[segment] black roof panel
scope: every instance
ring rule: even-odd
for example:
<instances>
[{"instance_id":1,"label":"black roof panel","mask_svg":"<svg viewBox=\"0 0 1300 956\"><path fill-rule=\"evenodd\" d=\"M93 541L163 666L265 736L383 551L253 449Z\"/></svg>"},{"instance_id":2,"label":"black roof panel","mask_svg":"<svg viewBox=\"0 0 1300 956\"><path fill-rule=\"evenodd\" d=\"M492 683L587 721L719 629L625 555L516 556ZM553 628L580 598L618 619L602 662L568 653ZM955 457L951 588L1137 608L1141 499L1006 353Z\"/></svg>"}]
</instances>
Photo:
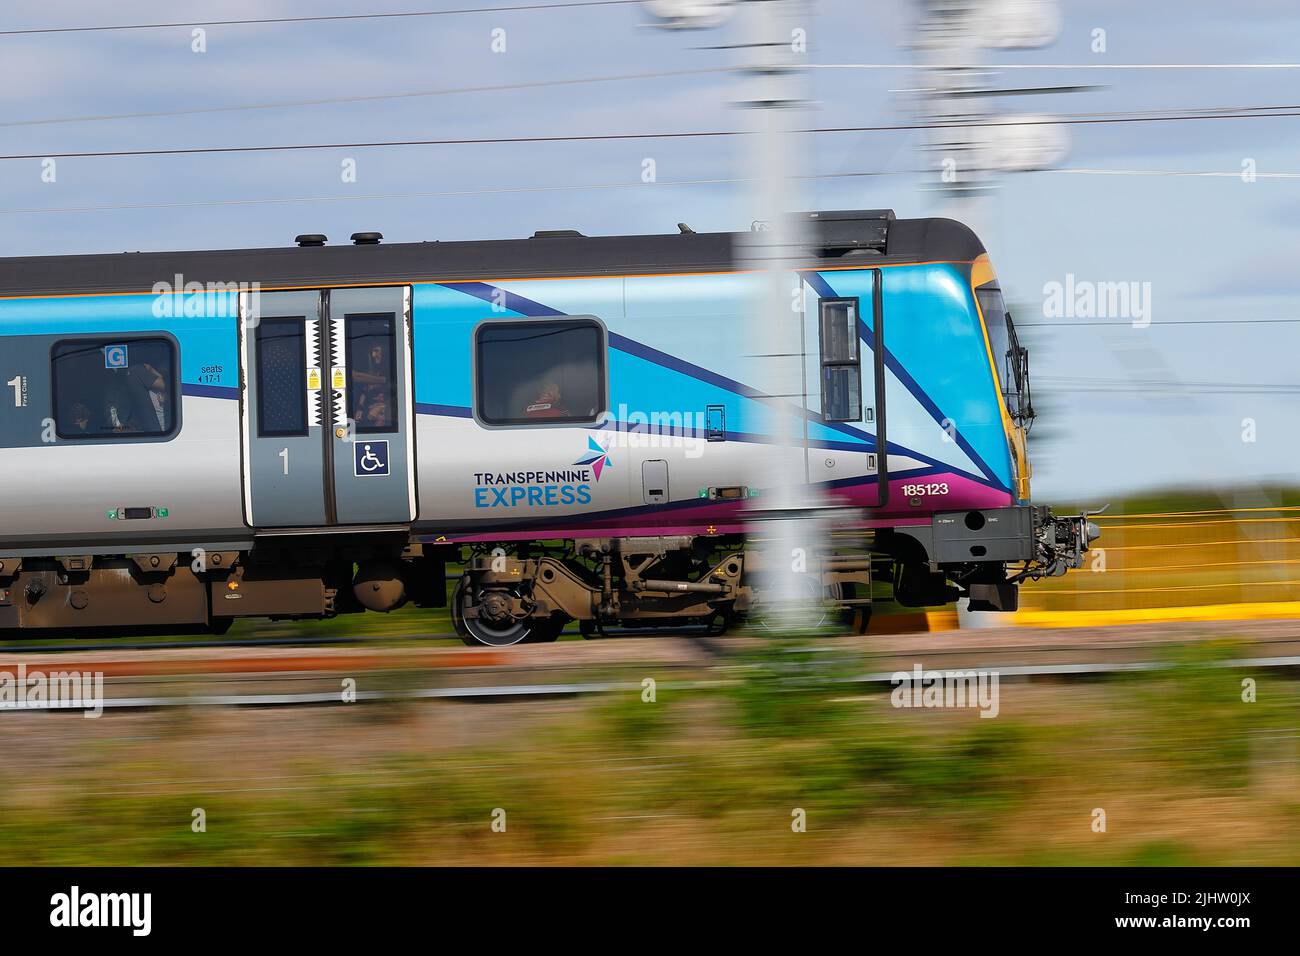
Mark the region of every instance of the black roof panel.
<instances>
[{"instance_id":1,"label":"black roof panel","mask_svg":"<svg viewBox=\"0 0 1300 956\"><path fill-rule=\"evenodd\" d=\"M205 251L0 258L0 296L110 292L149 292L159 282L173 283L178 274L188 283L259 283L264 288L535 277L588 276L724 271L739 267L737 248L743 233L677 233L665 235L595 237L553 235L530 239L376 244ZM969 260L984 251L979 241L965 225L946 219L890 220L885 255L859 254L844 263ZM835 212L835 226L842 229L849 213ZM879 220L883 211L861 212L862 219ZM809 259L828 266L835 259ZM864 223L864 228L879 229L879 222Z\"/></svg>"}]
</instances>

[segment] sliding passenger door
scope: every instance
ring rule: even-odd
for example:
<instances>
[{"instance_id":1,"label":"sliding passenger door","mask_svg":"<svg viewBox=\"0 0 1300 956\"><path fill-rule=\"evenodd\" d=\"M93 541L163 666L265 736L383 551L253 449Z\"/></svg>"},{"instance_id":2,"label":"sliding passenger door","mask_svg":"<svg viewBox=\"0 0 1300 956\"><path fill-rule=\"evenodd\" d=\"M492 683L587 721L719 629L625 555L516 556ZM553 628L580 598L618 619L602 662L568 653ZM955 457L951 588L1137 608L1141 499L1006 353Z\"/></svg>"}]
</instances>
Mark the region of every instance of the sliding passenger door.
<instances>
[{"instance_id":1,"label":"sliding passenger door","mask_svg":"<svg viewBox=\"0 0 1300 956\"><path fill-rule=\"evenodd\" d=\"M410 290L398 287L317 292L274 292L242 295L240 311L244 497L246 522L253 528L299 528L410 523L415 517L413 386L411 377Z\"/></svg>"},{"instance_id":2,"label":"sliding passenger door","mask_svg":"<svg viewBox=\"0 0 1300 956\"><path fill-rule=\"evenodd\" d=\"M319 292L276 292L241 296L241 331L243 459L245 521L252 527L314 527L329 524L325 480L325 436L328 426L324 412L321 379L325 345L321 332Z\"/></svg>"},{"instance_id":3,"label":"sliding passenger door","mask_svg":"<svg viewBox=\"0 0 1300 956\"><path fill-rule=\"evenodd\" d=\"M338 290L328 293L331 359L330 379L332 428L329 438L336 523L343 524L409 523L416 514L413 394L409 287Z\"/></svg>"}]
</instances>

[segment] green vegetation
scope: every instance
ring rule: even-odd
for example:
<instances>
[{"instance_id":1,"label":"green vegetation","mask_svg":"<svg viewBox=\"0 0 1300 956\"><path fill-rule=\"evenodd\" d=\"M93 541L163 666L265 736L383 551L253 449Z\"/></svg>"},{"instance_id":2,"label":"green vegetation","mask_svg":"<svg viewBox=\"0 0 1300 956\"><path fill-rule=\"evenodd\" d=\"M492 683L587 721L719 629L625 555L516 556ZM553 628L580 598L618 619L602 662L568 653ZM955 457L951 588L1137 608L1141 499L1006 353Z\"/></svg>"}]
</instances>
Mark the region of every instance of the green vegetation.
<instances>
[{"instance_id":1,"label":"green vegetation","mask_svg":"<svg viewBox=\"0 0 1300 956\"><path fill-rule=\"evenodd\" d=\"M1118 501L1106 512L1106 516L1134 514L1171 513L1194 511L1208 511L1241 507L1293 508L1300 505L1300 486L1276 485L1262 485L1245 488L1223 488L1216 494L1210 494L1202 487L1170 488L1127 494L1122 501Z\"/></svg>"},{"instance_id":2,"label":"green vegetation","mask_svg":"<svg viewBox=\"0 0 1300 956\"><path fill-rule=\"evenodd\" d=\"M1285 864L1300 863L1300 769L1295 742L1300 687L1279 672L1204 666L1239 655L1232 643L1176 655L1173 669L1099 684L1002 684L1000 714L985 720L974 710L895 710L888 694L837 679L862 670L861 662L790 642L716 668L719 684L687 690L661 680L650 704L639 689L580 702L408 705L375 719L369 705L308 711L177 712L101 718L98 743L87 744L87 721L8 717L10 734L38 732L0 772L0 864L365 864L472 863ZM195 807L206 811L206 833L190 829ZM1243 678L1256 680L1257 701L1243 702ZM790 829L799 809L806 813L807 833ZM505 810L505 833L492 830L496 810ZM1093 831L1096 810L1105 811L1106 832Z\"/></svg>"}]
</instances>

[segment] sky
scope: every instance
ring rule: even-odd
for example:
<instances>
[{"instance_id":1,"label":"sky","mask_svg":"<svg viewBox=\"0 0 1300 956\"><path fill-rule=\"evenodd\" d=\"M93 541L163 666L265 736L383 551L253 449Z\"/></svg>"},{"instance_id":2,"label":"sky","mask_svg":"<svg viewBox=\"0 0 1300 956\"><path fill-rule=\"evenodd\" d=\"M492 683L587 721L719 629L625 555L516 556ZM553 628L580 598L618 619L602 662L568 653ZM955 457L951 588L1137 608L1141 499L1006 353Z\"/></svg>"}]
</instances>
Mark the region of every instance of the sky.
<instances>
[{"instance_id":1,"label":"sky","mask_svg":"<svg viewBox=\"0 0 1300 956\"><path fill-rule=\"evenodd\" d=\"M1237 500L1264 485L1300 483L1300 280L1296 266L1300 212L1300 117L1071 125L1069 152L1055 170L1003 174L979 209L976 223L1027 343L1042 416L1030 437L1036 500L1094 505L1131 490L1191 486ZM244 0L213 2L7 0L0 9L0 155L212 146L700 131L744 128L732 53L735 24L695 31L657 29L634 2L592 7L333 22L208 26L199 53L190 28L4 35L4 30L431 10L510 3L443 0ZM40 158L0 160L0 256L289 245L298 233L320 232L340 242L356 231L381 231L387 241L509 238L568 227L590 235L671 232L680 220L700 231L747 229L753 216L751 139L712 137L59 159L51 183ZM1233 3L1063 1L1060 34L1040 50L979 50L993 88L1087 86L1085 91L1000 98L991 107L1001 113L1084 114L1300 104L1300 69L1242 69L1237 64L1295 64L1300 15L1290 3L1243 0ZM815 0L806 18L812 126L907 125L917 116L911 4L902 0ZM828 133L803 138L805 209L894 208L900 217L976 214L938 188L922 131ZM1045 286L1076 281L1150 283L1150 325L1044 315ZM1223 68L1114 70L1120 64L1220 64ZM1249 158L1260 175L1251 183L1238 175ZM1092 51L1096 29L1105 30L1106 52ZM646 159L654 160L655 183L641 181ZM355 162L355 181L343 181L347 160Z\"/></svg>"}]
</instances>

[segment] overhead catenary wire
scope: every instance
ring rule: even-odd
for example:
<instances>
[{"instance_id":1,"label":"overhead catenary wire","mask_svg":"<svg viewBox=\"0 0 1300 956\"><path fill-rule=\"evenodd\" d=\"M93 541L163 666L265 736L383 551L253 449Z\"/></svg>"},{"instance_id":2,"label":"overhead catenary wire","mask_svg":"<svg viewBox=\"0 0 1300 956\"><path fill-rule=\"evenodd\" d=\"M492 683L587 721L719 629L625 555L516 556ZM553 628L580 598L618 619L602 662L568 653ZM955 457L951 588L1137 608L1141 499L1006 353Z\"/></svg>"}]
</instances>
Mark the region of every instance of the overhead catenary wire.
<instances>
[{"instance_id":1,"label":"overhead catenary wire","mask_svg":"<svg viewBox=\"0 0 1300 956\"><path fill-rule=\"evenodd\" d=\"M1115 169L1080 167L1065 167L1061 168L1030 171L1037 173L1079 175L1199 178L1226 178L1242 180L1244 175L1241 170L1231 171L1217 170L1203 171L1181 170ZM1300 180L1300 172L1265 172L1255 171L1250 173L1251 178L1260 179Z\"/></svg>"},{"instance_id":2,"label":"overhead catenary wire","mask_svg":"<svg viewBox=\"0 0 1300 956\"><path fill-rule=\"evenodd\" d=\"M410 19L480 14L641 5L644 0L559 0L551 3L530 3L419 11L394 11L363 14L309 15L218 20L173 21L24 28L0 30L0 37L36 36L79 33L118 32L202 27L275 25L301 23L352 22L370 20ZM810 64L807 68L898 71L976 69L995 71L1004 70L1289 70L1300 69L1300 63L1087 63L947 64L896 63Z\"/></svg>"},{"instance_id":3,"label":"overhead catenary wire","mask_svg":"<svg viewBox=\"0 0 1300 956\"><path fill-rule=\"evenodd\" d=\"M637 180L588 183L529 184L478 187L456 190L266 197L249 197L108 203L62 206L40 206L0 208L0 215L53 214L129 210L268 205L467 197L498 194L638 188L667 188L743 184L754 182L750 177L702 177L682 180L655 180L652 184ZM1146 331L1171 327L1263 325L1300 323L1300 316L1193 320L1183 319L1161 320L1142 327ZM1067 320L1047 319L1043 321L1016 320L1017 329L1042 328L1103 328L1130 329L1132 320ZM908 175L915 170L860 170L799 175L791 178L807 181Z\"/></svg>"},{"instance_id":4,"label":"overhead catenary wire","mask_svg":"<svg viewBox=\"0 0 1300 956\"><path fill-rule=\"evenodd\" d=\"M344 149L363 149L420 146L447 146L568 143L751 137L756 134L747 130L690 130L686 131L642 131L638 132L391 140L230 146L180 147L73 151L48 151L0 155L0 161L147 156L259 153ZM872 126L835 126L804 128L794 132L806 134L831 134L1042 125L1085 125L1300 117L1300 109L1286 108L1288 112L1261 112L1125 116L1066 116L1026 120L1020 119L961 122L892 124Z\"/></svg>"},{"instance_id":5,"label":"overhead catenary wire","mask_svg":"<svg viewBox=\"0 0 1300 956\"><path fill-rule=\"evenodd\" d=\"M12 120L0 122L0 128L4 128L114 121L129 119L174 118L181 116L233 112L285 109L496 92L509 92L612 82L633 81L729 73L728 68L696 68L532 81L460 87L454 87L301 99L150 111Z\"/></svg>"},{"instance_id":6,"label":"overhead catenary wire","mask_svg":"<svg viewBox=\"0 0 1300 956\"><path fill-rule=\"evenodd\" d=\"M548 184L485 187L454 190L389 193L323 195L290 197L264 197L92 204L77 206L0 208L0 215L109 211L139 209L152 209L324 202L372 201L429 198L452 198L499 194L581 190L669 188L708 185L743 184L753 182L753 178L714 177L684 180L658 180L650 184L638 180L589 183ZM881 171L860 171L856 172L810 174L794 177L803 180L885 176L894 174Z\"/></svg>"},{"instance_id":7,"label":"overhead catenary wire","mask_svg":"<svg viewBox=\"0 0 1300 956\"><path fill-rule=\"evenodd\" d=\"M0 30L0 36L27 36L76 33L116 32L203 27L274 25L300 23L349 22L372 20L410 19L492 13L518 12L575 8L626 6L639 4L642 0L559 0L551 3L536 3L467 7L439 10L380 12L363 14L313 15L215 20L176 21L28 28Z\"/></svg>"},{"instance_id":8,"label":"overhead catenary wire","mask_svg":"<svg viewBox=\"0 0 1300 956\"><path fill-rule=\"evenodd\" d=\"M1258 394L1281 395L1300 394L1300 384L1282 383L1245 383L1214 381L1186 381L1151 379L1107 379L1096 377L1040 376L1036 381L1062 391L1088 392L1093 391L1140 393L1159 393L1164 392L1185 393L1190 392L1220 394Z\"/></svg>"},{"instance_id":9,"label":"overhead catenary wire","mask_svg":"<svg viewBox=\"0 0 1300 956\"><path fill-rule=\"evenodd\" d=\"M170 118L179 116L246 111L284 109L478 93L507 92L609 82L730 74L736 71L731 67L700 67L692 68L509 83L399 91L387 93L365 93L276 101L76 116L31 118L0 122L0 128L113 121L127 119ZM1171 113L1214 115L1255 114L1272 115L1281 111L1300 110L1300 104L1262 104L1113 111L1099 111L1065 114L1065 119L1160 116ZM1165 175L1165 171L1133 171L1137 175ZM952 125L959 128L972 124L963 120L953 120ZM1109 170L1098 170L1099 173L1114 173ZM1170 170L1167 175L1182 174ZM1083 168L1071 172L1086 172Z\"/></svg>"}]
</instances>

